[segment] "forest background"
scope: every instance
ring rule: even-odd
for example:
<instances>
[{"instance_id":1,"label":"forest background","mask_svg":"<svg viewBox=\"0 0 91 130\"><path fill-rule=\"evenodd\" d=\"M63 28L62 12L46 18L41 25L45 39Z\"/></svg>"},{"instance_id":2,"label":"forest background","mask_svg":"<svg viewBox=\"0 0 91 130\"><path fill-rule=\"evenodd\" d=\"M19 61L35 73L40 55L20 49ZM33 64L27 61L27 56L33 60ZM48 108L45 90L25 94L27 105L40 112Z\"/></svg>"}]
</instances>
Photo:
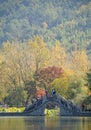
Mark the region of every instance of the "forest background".
<instances>
[{"instance_id":1,"label":"forest background","mask_svg":"<svg viewBox=\"0 0 91 130\"><path fill-rule=\"evenodd\" d=\"M80 1L72 0L14 0L0 0L0 104L6 104L10 106L23 106L31 102L31 99L36 92L36 90L40 88L42 89L46 89L50 92L52 88L55 88L59 94L60 94L65 98L71 100L77 104L81 104L84 102L87 104L88 108L91 108L91 0L78 0Z\"/></svg>"}]
</instances>

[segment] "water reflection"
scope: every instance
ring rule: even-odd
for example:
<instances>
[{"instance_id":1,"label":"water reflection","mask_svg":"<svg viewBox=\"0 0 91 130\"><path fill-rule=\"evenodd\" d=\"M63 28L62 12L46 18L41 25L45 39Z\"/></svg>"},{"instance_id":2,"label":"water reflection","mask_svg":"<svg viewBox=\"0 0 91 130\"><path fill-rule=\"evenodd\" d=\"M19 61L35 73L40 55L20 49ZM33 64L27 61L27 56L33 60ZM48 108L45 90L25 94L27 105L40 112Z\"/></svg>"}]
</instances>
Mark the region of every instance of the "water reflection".
<instances>
[{"instance_id":1,"label":"water reflection","mask_svg":"<svg viewBox=\"0 0 91 130\"><path fill-rule=\"evenodd\" d=\"M45 126L44 121L44 117L30 117L28 118L24 118L25 126L26 126L26 130L44 130Z\"/></svg>"},{"instance_id":2,"label":"water reflection","mask_svg":"<svg viewBox=\"0 0 91 130\"><path fill-rule=\"evenodd\" d=\"M0 130L91 130L91 117L62 117L57 116L53 117L0 117Z\"/></svg>"},{"instance_id":3,"label":"water reflection","mask_svg":"<svg viewBox=\"0 0 91 130\"><path fill-rule=\"evenodd\" d=\"M14 118L10 117L0 117L0 130L25 130L25 126L24 119L23 118L19 118L13 117Z\"/></svg>"}]
</instances>

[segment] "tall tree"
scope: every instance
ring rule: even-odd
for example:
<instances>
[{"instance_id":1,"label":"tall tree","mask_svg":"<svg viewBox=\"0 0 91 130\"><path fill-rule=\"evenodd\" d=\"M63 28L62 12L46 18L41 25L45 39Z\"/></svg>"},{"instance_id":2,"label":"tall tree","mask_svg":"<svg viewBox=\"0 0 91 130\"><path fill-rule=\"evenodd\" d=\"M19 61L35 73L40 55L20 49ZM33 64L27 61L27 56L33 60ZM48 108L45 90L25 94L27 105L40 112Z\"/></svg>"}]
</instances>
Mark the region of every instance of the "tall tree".
<instances>
[{"instance_id":1,"label":"tall tree","mask_svg":"<svg viewBox=\"0 0 91 130\"><path fill-rule=\"evenodd\" d=\"M48 61L48 55L49 51L47 47L42 38L41 38L37 36L36 37L35 35L34 40L32 40L29 42L30 46L30 52L32 56L32 59L34 64L33 68L34 66L35 71L39 71L37 70L44 66L46 66L46 65Z\"/></svg>"},{"instance_id":2,"label":"tall tree","mask_svg":"<svg viewBox=\"0 0 91 130\"><path fill-rule=\"evenodd\" d=\"M3 87L7 92L8 95L10 93L12 96L11 92L13 92L13 91L17 93L17 90L21 91L26 89L25 88L27 87L26 84L27 79L28 81L32 81L33 77L32 64L31 60L30 49L28 44L24 44L12 43L6 42L8 43L4 43L2 48L1 53L3 57L3 65L1 67L2 71L1 72L2 74L0 78L0 82L2 82L2 84L0 84L0 87ZM32 89L32 87L30 84L30 89ZM32 93L31 94L32 96Z\"/></svg>"},{"instance_id":3,"label":"tall tree","mask_svg":"<svg viewBox=\"0 0 91 130\"><path fill-rule=\"evenodd\" d=\"M71 64L72 68L74 71L78 71L84 73L87 71L88 67L88 57L85 50L75 50L71 53L72 55Z\"/></svg>"},{"instance_id":4,"label":"tall tree","mask_svg":"<svg viewBox=\"0 0 91 130\"><path fill-rule=\"evenodd\" d=\"M89 90L91 91L91 69L87 74L87 78Z\"/></svg>"},{"instance_id":5,"label":"tall tree","mask_svg":"<svg viewBox=\"0 0 91 130\"><path fill-rule=\"evenodd\" d=\"M56 63L56 66L60 66L64 68L66 67L66 55L65 48L64 48L60 46L60 42L58 41L56 41L55 45L52 47L51 52L51 56L50 61L52 65L55 65Z\"/></svg>"}]
</instances>

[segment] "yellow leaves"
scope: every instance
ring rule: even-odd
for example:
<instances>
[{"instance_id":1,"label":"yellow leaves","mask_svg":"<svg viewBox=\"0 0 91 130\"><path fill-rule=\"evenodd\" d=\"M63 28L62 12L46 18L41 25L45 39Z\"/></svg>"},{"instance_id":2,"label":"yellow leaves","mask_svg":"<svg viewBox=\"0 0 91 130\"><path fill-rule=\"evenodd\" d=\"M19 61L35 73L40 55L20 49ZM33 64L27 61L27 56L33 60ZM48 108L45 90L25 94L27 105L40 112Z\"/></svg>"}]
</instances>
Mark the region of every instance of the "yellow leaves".
<instances>
[{"instance_id":1,"label":"yellow leaves","mask_svg":"<svg viewBox=\"0 0 91 130\"><path fill-rule=\"evenodd\" d=\"M89 95L91 95L91 91L89 91Z\"/></svg>"},{"instance_id":2,"label":"yellow leaves","mask_svg":"<svg viewBox=\"0 0 91 130\"><path fill-rule=\"evenodd\" d=\"M29 42L30 46L31 51L30 49L31 53L30 51L32 57L33 57L35 63L36 69L36 70L40 68L41 67L46 65L48 61L49 51L47 47L42 38L40 38L36 36L35 38L34 36L34 40Z\"/></svg>"},{"instance_id":3,"label":"yellow leaves","mask_svg":"<svg viewBox=\"0 0 91 130\"><path fill-rule=\"evenodd\" d=\"M88 87L87 86L83 86L82 88L81 86L81 90L83 94L88 94Z\"/></svg>"},{"instance_id":4,"label":"yellow leaves","mask_svg":"<svg viewBox=\"0 0 91 130\"><path fill-rule=\"evenodd\" d=\"M3 57L4 56L0 55L0 65L3 61Z\"/></svg>"},{"instance_id":5,"label":"yellow leaves","mask_svg":"<svg viewBox=\"0 0 91 130\"><path fill-rule=\"evenodd\" d=\"M62 75L67 76L71 76L75 74L75 72L73 70L67 69L65 71L64 69L64 74Z\"/></svg>"},{"instance_id":6,"label":"yellow leaves","mask_svg":"<svg viewBox=\"0 0 91 130\"><path fill-rule=\"evenodd\" d=\"M85 50L75 50L77 51L73 51L72 54L72 68L77 71L79 71L86 72L87 70L88 62L88 58Z\"/></svg>"},{"instance_id":7,"label":"yellow leaves","mask_svg":"<svg viewBox=\"0 0 91 130\"><path fill-rule=\"evenodd\" d=\"M66 67L66 61L65 63L66 57L65 49L60 46L60 42L58 41L56 41L55 47L54 45L51 52L52 58L52 62L54 66L56 63L56 66L60 66L64 68Z\"/></svg>"}]
</instances>

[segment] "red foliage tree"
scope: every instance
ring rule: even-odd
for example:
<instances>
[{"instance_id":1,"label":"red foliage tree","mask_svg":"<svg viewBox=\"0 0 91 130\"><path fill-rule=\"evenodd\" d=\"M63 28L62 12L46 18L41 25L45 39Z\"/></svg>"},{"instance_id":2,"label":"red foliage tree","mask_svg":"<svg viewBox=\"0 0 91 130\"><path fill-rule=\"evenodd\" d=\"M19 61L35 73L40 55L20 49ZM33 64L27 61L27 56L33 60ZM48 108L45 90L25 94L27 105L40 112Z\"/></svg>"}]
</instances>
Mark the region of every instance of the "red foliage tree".
<instances>
[{"instance_id":1,"label":"red foliage tree","mask_svg":"<svg viewBox=\"0 0 91 130\"><path fill-rule=\"evenodd\" d=\"M64 71L62 70L64 69L54 66L50 67L44 68L38 71L36 76L36 80L40 83L40 85L46 88L48 88L49 87L51 82L57 78L60 78L62 75Z\"/></svg>"}]
</instances>

